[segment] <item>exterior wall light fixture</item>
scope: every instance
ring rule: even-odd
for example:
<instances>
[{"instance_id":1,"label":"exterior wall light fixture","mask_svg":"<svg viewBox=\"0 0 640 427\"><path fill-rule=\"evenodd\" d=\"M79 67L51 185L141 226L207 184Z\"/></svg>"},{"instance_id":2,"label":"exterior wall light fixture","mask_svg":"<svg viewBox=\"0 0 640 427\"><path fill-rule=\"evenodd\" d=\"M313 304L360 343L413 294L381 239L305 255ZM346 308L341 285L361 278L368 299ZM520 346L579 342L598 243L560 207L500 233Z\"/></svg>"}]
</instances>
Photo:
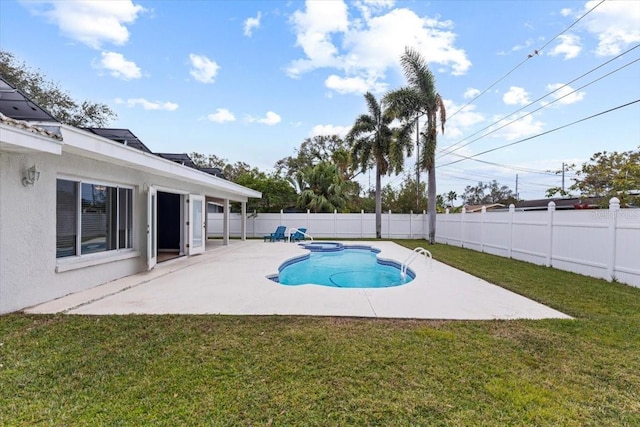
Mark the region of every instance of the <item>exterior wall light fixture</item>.
<instances>
[{"instance_id":1,"label":"exterior wall light fixture","mask_svg":"<svg viewBox=\"0 0 640 427\"><path fill-rule=\"evenodd\" d=\"M32 167L24 171L24 175L22 181L22 183L25 187L34 185L38 180L40 175L40 171L37 170L35 164Z\"/></svg>"}]
</instances>

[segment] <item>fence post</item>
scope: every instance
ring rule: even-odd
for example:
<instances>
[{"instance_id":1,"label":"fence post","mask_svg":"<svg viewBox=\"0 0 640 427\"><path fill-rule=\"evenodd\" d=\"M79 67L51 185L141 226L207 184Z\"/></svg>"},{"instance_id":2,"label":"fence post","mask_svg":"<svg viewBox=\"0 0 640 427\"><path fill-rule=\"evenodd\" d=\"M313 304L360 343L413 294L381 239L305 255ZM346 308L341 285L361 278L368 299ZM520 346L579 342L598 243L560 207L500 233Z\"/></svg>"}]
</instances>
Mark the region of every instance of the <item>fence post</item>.
<instances>
[{"instance_id":1,"label":"fence post","mask_svg":"<svg viewBox=\"0 0 640 427\"><path fill-rule=\"evenodd\" d=\"M361 238L364 238L364 211L362 208L361 211L360 224L361 234Z\"/></svg>"},{"instance_id":2,"label":"fence post","mask_svg":"<svg viewBox=\"0 0 640 427\"><path fill-rule=\"evenodd\" d=\"M548 230L548 244L545 264L548 268L552 266L552 260L553 238L553 226L554 214L556 207L555 202L551 201L548 205L548 222L547 226Z\"/></svg>"},{"instance_id":3,"label":"fence post","mask_svg":"<svg viewBox=\"0 0 640 427\"><path fill-rule=\"evenodd\" d=\"M484 228L484 224L486 212L486 206L483 205L481 209L481 213L480 232L480 252L484 252L484 236L485 232Z\"/></svg>"},{"instance_id":4,"label":"fence post","mask_svg":"<svg viewBox=\"0 0 640 427\"><path fill-rule=\"evenodd\" d=\"M617 223L617 218L620 207L620 202L618 198L614 197L609 201L609 225L608 229L609 251L607 263L607 280L611 282L615 280L616 245Z\"/></svg>"},{"instance_id":5,"label":"fence post","mask_svg":"<svg viewBox=\"0 0 640 427\"><path fill-rule=\"evenodd\" d=\"M311 227L310 218L310 211L311 210L307 209L307 230L312 230L313 228Z\"/></svg>"},{"instance_id":6,"label":"fence post","mask_svg":"<svg viewBox=\"0 0 640 427\"><path fill-rule=\"evenodd\" d=\"M428 220L427 215L425 210L423 210L422 216L423 220L422 223L423 239L426 239L428 235ZM425 223L426 221L427 225L425 227Z\"/></svg>"},{"instance_id":7,"label":"fence post","mask_svg":"<svg viewBox=\"0 0 640 427\"><path fill-rule=\"evenodd\" d=\"M256 232L256 224L258 215L256 210L254 208L254 214L252 219L253 231L253 236L254 238L257 237Z\"/></svg>"},{"instance_id":8,"label":"fence post","mask_svg":"<svg viewBox=\"0 0 640 427\"><path fill-rule=\"evenodd\" d=\"M508 258L512 258L513 238L514 233L513 232L513 222L515 210L515 205L510 203L509 208L509 242L508 246L507 253Z\"/></svg>"},{"instance_id":9,"label":"fence post","mask_svg":"<svg viewBox=\"0 0 640 427\"><path fill-rule=\"evenodd\" d=\"M387 238L391 239L391 210L389 210L388 213L388 234Z\"/></svg>"},{"instance_id":10,"label":"fence post","mask_svg":"<svg viewBox=\"0 0 640 427\"><path fill-rule=\"evenodd\" d=\"M409 238L412 239L413 239L413 212L414 211L410 210L410 229Z\"/></svg>"},{"instance_id":11,"label":"fence post","mask_svg":"<svg viewBox=\"0 0 640 427\"><path fill-rule=\"evenodd\" d=\"M337 211L338 210L334 209L334 238L337 238Z\"/></svg>"},{"instance_id":12,"label":"fence post","mask_svg":"<svg viewBox=\"0 0 640 427\"><path fill-rule=\"evenodd\" d=\"M281 208L280 213L280 222L279 220L280 225L283 225L284 223L283 211Z\"/></svg>"},{"instance_id":13,"label":"fence post","mask_svg":"<svg viewBox=\"0 0 640 427\"><path fill-rule=\"evenodd\" d=\"M444 234L444 243L447 244L448 244L448 224L449 220L450 210L451 209L447 208L445 210L445 214L444 229L445 227Z\"/></svg>"},{"instance_id":14,"label":"fence post","mask_svg":"<svg viewBox=\"0 0 640 427\"><path fill-rule=\"evenodd\" d=\"M464 248L464 221L466 213L466 209L467 208L463 207L461 213L460 228L461 226L460 235L460 243L462 248Z\"/></svg>"}]
</instances>

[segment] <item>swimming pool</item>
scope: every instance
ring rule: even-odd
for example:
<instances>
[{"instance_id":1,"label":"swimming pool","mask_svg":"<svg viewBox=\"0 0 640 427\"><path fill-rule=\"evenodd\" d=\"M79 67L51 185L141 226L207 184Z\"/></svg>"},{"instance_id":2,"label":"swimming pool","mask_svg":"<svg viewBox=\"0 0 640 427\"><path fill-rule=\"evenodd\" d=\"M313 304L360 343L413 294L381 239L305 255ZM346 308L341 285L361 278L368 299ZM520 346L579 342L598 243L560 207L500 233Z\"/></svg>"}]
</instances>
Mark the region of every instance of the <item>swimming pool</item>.
<instances>
[{"instance_id":1,"label":"swimming pool","mask_svg":"<svg viewBox=\"0 0 640 427\"><path fill-rule=\"evenodd\" d=\"M279 274L268 278L284 285L292 285L313 284L325 286L345 288L380 288L404 285L415 278L415 273L408 268L406 277L401 277L401 263L391 260L378 258L379 250L370 246L353 245L347 246L333 242L313 242L300 244L311 253L285 261L278 269Z\"/></svg>"}]
</instances>

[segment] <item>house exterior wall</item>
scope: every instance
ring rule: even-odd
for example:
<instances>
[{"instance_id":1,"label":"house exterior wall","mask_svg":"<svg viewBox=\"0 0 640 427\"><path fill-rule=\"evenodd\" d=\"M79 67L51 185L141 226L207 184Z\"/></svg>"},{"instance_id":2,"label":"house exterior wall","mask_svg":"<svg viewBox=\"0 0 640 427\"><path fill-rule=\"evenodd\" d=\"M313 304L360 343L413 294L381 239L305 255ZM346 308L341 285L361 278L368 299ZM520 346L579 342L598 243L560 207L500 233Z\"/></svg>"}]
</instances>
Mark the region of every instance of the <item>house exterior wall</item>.
<instances>
[{"instance_id":1,"label":"house exterior wall","mask_svg":"<svg viewBox=\"0 0 640 427\"><path fill-rule=\"evenodd\" d=\"M110 162L89 159L68 153L61 155L41 153L26 154L0 151L0 313L11 312L146 270L147 255L146 250L147 200L145 185L154 185L178 191L224 198L226 194L216 194L207 186L183 182L163 176L159 176L130 167L114 165ZM92 255L100 264L77 268L70 259L56 259L56 181L59 176L133 187L133 251L123 250L116 256L111 252ZM22 183L23 171L35 164L40 172L39 180L32 186L25 187ZM57 266L65 265L64 271L57 271ZM89 257L83 257L84 263Z\"/></svg>"}]
</instances>

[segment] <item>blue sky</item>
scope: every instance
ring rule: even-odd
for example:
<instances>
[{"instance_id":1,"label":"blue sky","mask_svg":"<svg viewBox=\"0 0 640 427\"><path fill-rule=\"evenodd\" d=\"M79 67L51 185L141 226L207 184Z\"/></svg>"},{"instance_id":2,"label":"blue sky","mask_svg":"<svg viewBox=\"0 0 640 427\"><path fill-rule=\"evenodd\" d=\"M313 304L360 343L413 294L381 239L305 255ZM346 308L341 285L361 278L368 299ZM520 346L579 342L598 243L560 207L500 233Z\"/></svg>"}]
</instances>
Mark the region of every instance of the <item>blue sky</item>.
<instances>
[{"instance_id":1,"label":"blue sky","mask_svg":"<svg viewBox=\"0 0 640 427\"><path fill-rule=\"evenodd\" d=\"M437 89L445 101L449 117L444 134L439 136L437 162L438 194L453 190L462 195L465 186L495 180L515 190L518 175L518 193L524 199L541 198L548 187L561 185L560 177L544 171L560 169L563 162L581 164L597 151L627 151L640 147L640 102L555 131L555 129L640 99L640 0L573 1L304 1L4 1L0 2L0 47L58 83L76 99L108 104L119 116L111 126L131 129L152 151L214 154L231 162L242 161L268 172L277 160L293 154L305 138L328 133L345 134L359 114L367 112L363 94L369 90L378 97L405 84L398 61L406 45L422 52L435 76ZM383 183L400 184L403 175L387 177ZM415 174L414 159L407 159L405 172ZM364 173L360 181L368 187L370 177Z\"/></svg>"}]
</instances>

